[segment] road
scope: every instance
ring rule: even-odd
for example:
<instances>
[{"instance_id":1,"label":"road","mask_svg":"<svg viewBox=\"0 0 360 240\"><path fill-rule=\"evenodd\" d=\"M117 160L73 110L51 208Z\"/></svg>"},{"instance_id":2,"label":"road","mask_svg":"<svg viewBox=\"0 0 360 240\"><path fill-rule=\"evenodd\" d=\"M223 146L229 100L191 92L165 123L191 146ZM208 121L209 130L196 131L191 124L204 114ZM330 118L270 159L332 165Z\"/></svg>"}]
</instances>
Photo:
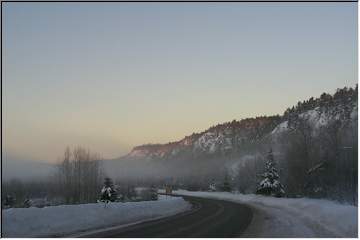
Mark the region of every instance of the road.
<instances>
[{"instance_id":1,"label":"road","mask_svg":"<svg viewBox=\"0 0 360 240\"><path fill-rule=\"evenodd\" d=\"M226 201L216 200L185 196L181 196L186 200L190 202L193 206L192 210L187 212L168 217L131 226L125 228L121 228L104 231L100 231L87 235L84 234L80 237L95 238L112 238L125 237L130 238L153 237L166 237L170 238L174 237L178 238L183 237L219 237L239 237L249 224L252 218L252 212L250 208L244 205L239 204Z\"/></svg>"}]
</instances>

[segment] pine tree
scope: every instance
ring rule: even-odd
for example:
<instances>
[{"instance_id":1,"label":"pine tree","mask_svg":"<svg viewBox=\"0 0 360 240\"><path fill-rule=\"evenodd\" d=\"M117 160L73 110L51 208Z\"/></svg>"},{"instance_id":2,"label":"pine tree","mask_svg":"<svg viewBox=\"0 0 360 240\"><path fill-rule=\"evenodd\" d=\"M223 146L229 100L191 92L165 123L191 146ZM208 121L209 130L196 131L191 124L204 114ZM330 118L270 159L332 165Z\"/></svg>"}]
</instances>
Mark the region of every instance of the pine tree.
<instances>
[{"instance_id":1,"label":"pine tree","mask_svg":"<svg viewBox=\"0 0 360 240\"><path fill-rule=\"evenodd\" d=\"M209 185L209 189L208 187L209 191L214 192L216 191L216 184L213 182L212 181Z\"/></svg>"},{"instance_id":2,"label":"pine tree","mask_svg":"<svg viewBox=\"0 0 360 240\"><path fill-rule=\"evenodd\" d=\"M114 188L113 183L111 179L112 178L105 178L104 185L101 191L101 197L100 201L107 202L114 202L116 200L117 196L117 194Z\"/></svg>"},{"instance_id":3,"label":"pine tree","mask_svg":"<svg viewBox=\"0 0 360 240\"><path fill-rule=\"evenodd\" d=\"M274 159L272 151L272 149L271 148L267 156L267 159L265 167L265 172L261 175L262 179L259 184L257 190L257 194L270 195L274 196L279 197L283 196L285 192L284 191L283 186L280 182L279 180L279 176Z\"/></svg>"},{"instance_id":4,"label":"pine tree","mask_svg":"<svg viewBox=\"0 0 360 240\"><path fill-rule=\"evenodd\" d=\"M158 200L158 196L157 189L155 186L156 185L152 185L150 189L150 199L153 200Z\"/></svg>"}]
</instances>

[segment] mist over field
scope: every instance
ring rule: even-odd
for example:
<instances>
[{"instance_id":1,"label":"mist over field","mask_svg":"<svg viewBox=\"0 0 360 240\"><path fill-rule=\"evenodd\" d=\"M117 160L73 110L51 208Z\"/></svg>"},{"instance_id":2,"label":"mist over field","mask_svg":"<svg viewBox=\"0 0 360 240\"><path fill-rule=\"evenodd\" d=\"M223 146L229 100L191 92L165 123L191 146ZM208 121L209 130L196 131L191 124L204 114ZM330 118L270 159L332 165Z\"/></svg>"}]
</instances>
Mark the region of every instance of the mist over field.
<instances>
[{"instance_id":1,"label":"mist over field","mask_svg":"<svg viewBox=\"0 0 360 240\"><path fill-rule=\"evenodd\" d=\"M55 170L55 164L34 161L32 160L21 160L14 158L8 157L3 158L3 169L5 169L2 176L4 180L9 180L14 178L23 179L21 180L41 179L46 178L53 174Z\"/></svg>"}]
</instances>

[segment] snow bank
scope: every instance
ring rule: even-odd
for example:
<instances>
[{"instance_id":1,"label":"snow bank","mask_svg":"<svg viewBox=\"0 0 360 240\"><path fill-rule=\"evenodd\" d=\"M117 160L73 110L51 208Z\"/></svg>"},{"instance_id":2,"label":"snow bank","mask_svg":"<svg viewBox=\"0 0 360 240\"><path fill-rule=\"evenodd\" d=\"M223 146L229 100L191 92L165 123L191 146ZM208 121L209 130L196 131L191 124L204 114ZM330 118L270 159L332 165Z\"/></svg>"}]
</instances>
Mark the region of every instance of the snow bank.
<instances>
[{"instance_id":1,"label":"snow bank","mask_svg":"<svg viewBox=\"0 0 360 240\"><path fill-rule=\"evenodd\" d=\"M97 229L110 226L127 224L135 222L150 220L175 214L191 209L191 205L180 197L169 197L159 196L159 201L132 202L124 203L110 203L106 206L102 203L74 205L66 205L38 208L18 208L8 209L3 211L3 233L5 237L36 237L47 236L51 237L67 235L71 233L82 231Z\"/></svg>"},{"instance_id":2,"label":"snow bank","mask_svg":"<svg viewBox=\"0 0 360 240\"><path fill-rule=\"evenodd\" d=\"M244 236L253 237L357 237L358 228L357 207L349 205L343 205L332 201L319 199L297 198L280 198L268 197L252 194L247 195L221 192L191 192L183 190L179 190L174 192L177 194L202 197L226 200L247 204L252 207L254 214L254 218L252 223L244 234Z\"/></svg>"}]
</instances>

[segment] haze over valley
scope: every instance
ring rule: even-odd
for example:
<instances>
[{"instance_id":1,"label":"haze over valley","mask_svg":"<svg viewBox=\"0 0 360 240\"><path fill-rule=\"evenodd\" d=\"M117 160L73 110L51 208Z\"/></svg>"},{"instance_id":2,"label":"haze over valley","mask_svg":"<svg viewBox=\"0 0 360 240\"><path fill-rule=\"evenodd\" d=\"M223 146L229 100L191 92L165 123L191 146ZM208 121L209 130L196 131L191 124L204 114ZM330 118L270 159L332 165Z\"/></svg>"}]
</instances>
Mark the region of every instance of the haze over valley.
<instances>
[{"instance_id":1,"label":"haze over valley","mask_svg":"<svg viewBox=\"0 0 360 240\"><path fill-rule=\"evenodd\" d=\"M252 237L358 237L358 2L102 2L2 2L2 9L2 192L2 237L112 237L177 237Z\"/></svg>"}]
</instances>

